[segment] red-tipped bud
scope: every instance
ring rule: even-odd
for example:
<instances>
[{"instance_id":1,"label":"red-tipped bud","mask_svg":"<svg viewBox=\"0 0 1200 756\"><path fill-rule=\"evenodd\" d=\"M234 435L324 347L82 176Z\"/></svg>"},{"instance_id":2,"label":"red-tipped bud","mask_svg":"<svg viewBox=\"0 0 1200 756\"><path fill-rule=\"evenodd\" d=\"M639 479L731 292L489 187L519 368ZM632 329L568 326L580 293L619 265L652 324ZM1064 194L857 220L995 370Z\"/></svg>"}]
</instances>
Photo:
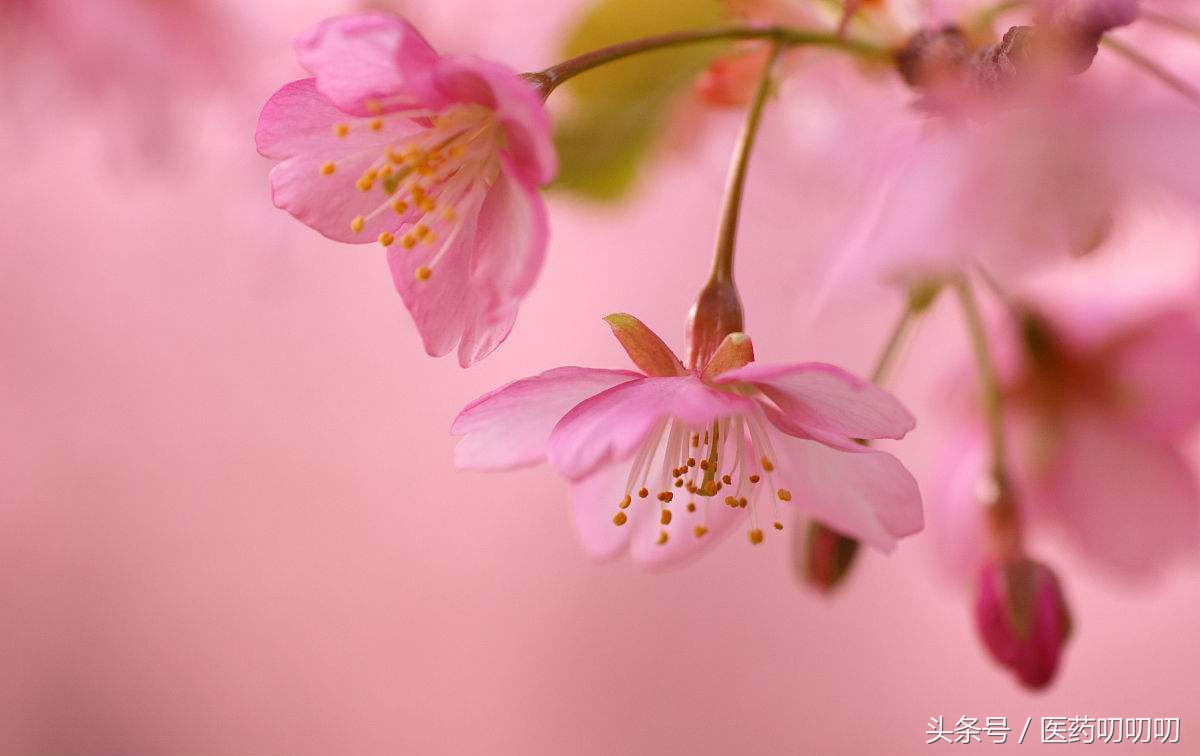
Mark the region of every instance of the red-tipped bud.
<instances>
[{"instance_id":1,"label":"red-tipped bud","mask_svg":"<svg viewBox=\"0 0 1200 756\"><path fill-rule=\"evenodd\" d=\"M701 291L688 316L686 339L688 367L695 369L703 367L728 335L744 331L743 310L736 287L731 279L715 275Z\"/></svg>"},{"instance_id":2,"label":"red-tipped bud","mask_svg":"<svg viewBox=\"0 0 1200 756\"><path fill-rule=\"evenodd\" d=\"M1062 649L1071 633L1070 615L1057 578L1051 569L1031 559L1020 557L1005 560L992 558L982 567L975 607L975 617L978 630L986 648L994 659L1013 671L1022 684L1035 689L1047 686L1056 673Z\"/></svg>"},{"instance_id":3,"label":"red-tipped bud","mask_svg":"<svg viewBox=\"0 0 1200 756\"><path fill-rule=\"evenodd\" d=\"M795 548L797 575L806 583L820 591L827 593L840 586L854 564L860 543L855 539L842 534L814 521L810 523L803 536L803 543L798 537Z\"/></svg>"}]
</instances>

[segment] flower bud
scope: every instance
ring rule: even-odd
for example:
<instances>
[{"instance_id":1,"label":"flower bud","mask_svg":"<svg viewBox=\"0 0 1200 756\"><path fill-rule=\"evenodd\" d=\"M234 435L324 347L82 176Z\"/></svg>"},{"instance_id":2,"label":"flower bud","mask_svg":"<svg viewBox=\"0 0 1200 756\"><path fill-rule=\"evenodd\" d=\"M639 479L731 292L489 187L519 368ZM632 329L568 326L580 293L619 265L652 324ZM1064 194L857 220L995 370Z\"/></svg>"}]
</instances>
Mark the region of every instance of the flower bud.
<instances>
[{"instance_id":1,"label":"flower bud","mask_svg":"<svg viewBox=\"0 0 1200 756\"><path fill-rule=\"evenodd\" d=\"M738 292L731 278L715 274L700 292L688 315L687 330L687 366L694 369L702 367L714 353L728 334L744 331L743 311Z\"/></svg>"},{"instance_id":2,"label":"flower bud","mask_svg":"<svg viewBox=\"0 0 1200 756\"><path fill-rule=\"evenodd\" d=\"M827 593L838 587L848 574L855 561L859 545L856 539L846 536L812 520L803 536L803 542L798 535L795 546L796 570L799 577L812 587Z\"/></svg>"},{"instance_id":3,"label":"flower bud","mask_svg":"<svg viewBox=\"0 0 1200 756\"><path fill-rule=\"evenodd\" d=\"M1052 570L1043 564L1024 557L1007 559L991 559L982 567L975 607L975 617L978 630L986 648L994 659L1014 672L1022 684L1035 689L1045 687L1054 677L1062 649L1071 632L1071 619L1058 581Z\"/></svg>"}]
</instances>

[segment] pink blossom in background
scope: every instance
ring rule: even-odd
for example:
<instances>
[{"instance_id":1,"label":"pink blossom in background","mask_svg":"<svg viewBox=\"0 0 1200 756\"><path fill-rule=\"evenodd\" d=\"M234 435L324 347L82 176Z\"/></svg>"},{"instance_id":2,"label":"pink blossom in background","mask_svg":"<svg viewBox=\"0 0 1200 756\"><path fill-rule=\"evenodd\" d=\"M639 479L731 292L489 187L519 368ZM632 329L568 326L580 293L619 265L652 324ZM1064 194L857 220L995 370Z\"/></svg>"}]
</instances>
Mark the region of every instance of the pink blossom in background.
<instances>
[{"instance_id":1,"label":"pink blossom in background","mask_svg":"<svg viewBox=\"0 0 1200 756\"><path fill-rule=\"evenodd\" d=\"M556 160L550 138L550 123L537 93L512 71L498 64L466 57L440 57L410 24L391 14L367 13L325 21L295 43L300 62L316 77L293 82L274 94L261 113L256 138L261 154L281 161L270 175L273 202L328 237L347 243L375 241L386 247L395 285L414 319L429 354L440 357L457 347L459 363L465 367L488 355L509 335L521 300L528 294L541 268L548 240L548 219L538 188L554 176Z\"/></svg>"},{"instance_id":2,"label":"pink blossom in background","mask_svg":"<svg viewBox=\"0 0 1200 756\"><path fill-rule=\"evenodd\" d=\"M779 508L793 506L884 551L922 528L920 496L915 481L894 456L856 443L853 439L902 438L916 421L894 397L828 364L756 365L748 336L732 333L701 369L690 372L655 334L630 315L613 315L606 318L641 373L566 367L514 382L471 403L457 418L451 432L463 436L455 455L459 467L500 471L548 460L571 484L572 517L584 548L599 559L630 551L635 561L650 566L676 565L715 543L749 512L751 543L761 543L767 518L777 530L783 529Z\"/></svg>"},{"instance_id":3,"label":"pink blossom in background","mask_svg":"<svg viewBox=\"0 0 1200 756\"><path fill-rule=\"evenodd\" d=\"M11 138L46 137L45 120L48 114L86 119L93 127L110 133L119 146L131 146L139 158L160 164L171 160L171 150L182 145L179 132L196 127L188 110L196 101L238 86L233 73L244 58L242 30L231 24L225 8L211 0L0 0L0 92L7 98L4 130Z\"/></svg>"},{"instance_id":4,"label":"pink blossom in background","mask_svg":"<svg viewBox=\"0 0 1200 756\"><path fill-rule=\"evenodd\" d=\"M1093 562L1111 572L1133 578L1161 574L1171 563L1195 554L1200 546L1200 486L1182 445L1200 426L1200 330L1195 312L1178 302L1147 302L1106 312L1093 301L1062 300L1032 304L1018 316L1022 321L997 330L1005 388L1010 456L1019 506L1033 528L1047 526L1062 533ZM936 519L948 545L946 556L960 570L978 561L983 527L978 485L983 476L983 432L974 418L955 438L955 455L947 458L947 490Z\"/></svg>"}]
</instances>

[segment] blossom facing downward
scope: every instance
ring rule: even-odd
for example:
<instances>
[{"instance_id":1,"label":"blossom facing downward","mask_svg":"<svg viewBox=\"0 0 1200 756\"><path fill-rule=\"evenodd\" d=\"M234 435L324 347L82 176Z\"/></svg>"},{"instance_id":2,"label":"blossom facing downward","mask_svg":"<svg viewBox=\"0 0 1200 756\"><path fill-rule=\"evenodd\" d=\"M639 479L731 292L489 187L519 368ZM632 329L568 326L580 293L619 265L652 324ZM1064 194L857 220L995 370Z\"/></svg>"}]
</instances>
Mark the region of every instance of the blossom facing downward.
<instances>
[{"instance_id":1,"label":"blossom facing downward","mask_svg":"<svg viewBox=\"0 0 1200 756\"><path fill-rule=\"evenodd\" d=\"M466 367L494 350L510 332L521 300L529 292L542 266L548 237L546 209L538 191L557 171L549 118L537 93L514 72L496 63L472 58L439 56L409 23L387 13L365 13L326 20L296 41L298 60L314 77L288 83L271 97L260 116L256 137L259 152L279 161L269 176L273 202L331 239L354 243L377 242L386 248L395 286L414 319L428 353L440 357L457 347L460 364Z\"/></svg>"},{"instance_id":2,"label":"blossom facing downward","mask_svg":"<svg viewBox=\"0 0 1200 756\"><path fill-rule=\"evenodd\" d=\"M1075 302L1060 295L1055 301L1023 306L1015 327L994 329L993 339L1002 380L1011 480L1017 491L1023 520L1032 528L1047 526L1060 532L1096 565L1111 573L1133 579L1153 576L1181 557L1200 550L1200 483L1182 448L1200 424L1200 326L1186 306L1170 301L1139 304L1104 314L1094 300ZM956 572L978 563L982 549L978 534L984 530L977 483L984 478L986 435L973 411L960 432L945 496L939 497L938 540L944 542L943 554Z\"/></svg>"},{"instance_id":3,"label":"blossom facing downward","mask_svg":"<svg viewBox=\"0 0 1200 756\"><path fill-rule=\"evenodd\" d=\"M975 608L976 626L984 645L995 660L1012 670L1023 684L1032 688L1042 688L1049 684L1056 673L1062 649L1071 634L1071 619L1059 582L1051 569L1026 557L1005 560L994 559L985 564L980 573Z\"/></svg>"},{"instance_id":4,"label":"blossom facing downward","mask_svg":"<svg viewBox=\"0 0 1200 756\"><path fill-rule=\"evenodd\" d=\"M456 462L460 468L499 471L547 461L571 483L571 515L585 550L602 560L629 551L637 563L667 567L695 555L748 516L750 543L762 543L766 532L783 529L782 509L796 507L812 517L883 550L890 550L898 538L918 532L923 526L920 495L915 480L894 456L856 443L854 439L902 438L916 423L907 410L892 395L830 364L754 365L751 341L744 333L729 334L706 363L690 371L657 336L633 316L618 314L605 319L640 372L564 367L511 383L470 403L455 420L451 433L463 436L456 449Z\"/></svg>"}]
</instances>

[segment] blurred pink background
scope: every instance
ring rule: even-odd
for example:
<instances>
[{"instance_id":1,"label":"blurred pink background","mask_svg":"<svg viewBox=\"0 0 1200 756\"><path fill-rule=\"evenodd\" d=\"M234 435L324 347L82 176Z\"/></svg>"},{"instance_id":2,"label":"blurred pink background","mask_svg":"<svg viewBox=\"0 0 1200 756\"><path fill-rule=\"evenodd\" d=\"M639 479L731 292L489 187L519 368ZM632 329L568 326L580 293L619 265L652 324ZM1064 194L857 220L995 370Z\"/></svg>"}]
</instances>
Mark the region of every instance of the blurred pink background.
<instances>
[{"instance_id":1,"label":"blurred pink background","mask_svg":"<svg viewBox=\"0 0 1200 756\"><path fill-rule=\"evenodd\" d=\"M795 583L789 537L753 549L736 537L688 568L660 575L590 562L573 541L561 482L546 468L497 477L454 471L449 421L467 401L502 382L560 364L623 365L623 355L599 318L612 310L632 311L661 333L682 337L683 316L708 267L727 155L738 114L716 115L688 151L666 156L627 204L597 208L556 197L549 262L508 343L473 370L425 357L378 248L335 245L271 206L252 136L259 106L279 84L299 76L289 37L347 4L313 1L219 5L213 22L232 51L226 70L180 82L160 57L164 86L135 93L70 92L44 50L5 68L0 250L0 754L307 754L924 753L930 717L1007 716L1017 732L1027 716L1183 717L1180 745L1103 746L1104 753L1200 753L1197 560L1149 584L1116 584L1049 540L1040 552L1064 574L1078 627L1058 683L1041 695L1025 693L979 649L963 589L937 569L927 533L905 542L891 558L867 553L842 593L823 599ZM866 373L901 302L864 293L814 309L821 235L789 228L788 161L757 160L753 168L738 271L759 358L829 359ZM414 5L409 14L438 48L483 53L523 70L546 66L579 4L513 0L481 6L459 1ZM951 308L939 305L904 358L896 388L923 422L898 452L932 495L945 424L935 411L963 339ZM1097 280L1195 281L1196 237L1178 234L1170 218L1150 218L1132 235L1124 258L1095 268ZM800 92L770 116L763 142L785 153ZM1134 271L1140 243L1179 263Z\"/></svg>"}]
</instances>

